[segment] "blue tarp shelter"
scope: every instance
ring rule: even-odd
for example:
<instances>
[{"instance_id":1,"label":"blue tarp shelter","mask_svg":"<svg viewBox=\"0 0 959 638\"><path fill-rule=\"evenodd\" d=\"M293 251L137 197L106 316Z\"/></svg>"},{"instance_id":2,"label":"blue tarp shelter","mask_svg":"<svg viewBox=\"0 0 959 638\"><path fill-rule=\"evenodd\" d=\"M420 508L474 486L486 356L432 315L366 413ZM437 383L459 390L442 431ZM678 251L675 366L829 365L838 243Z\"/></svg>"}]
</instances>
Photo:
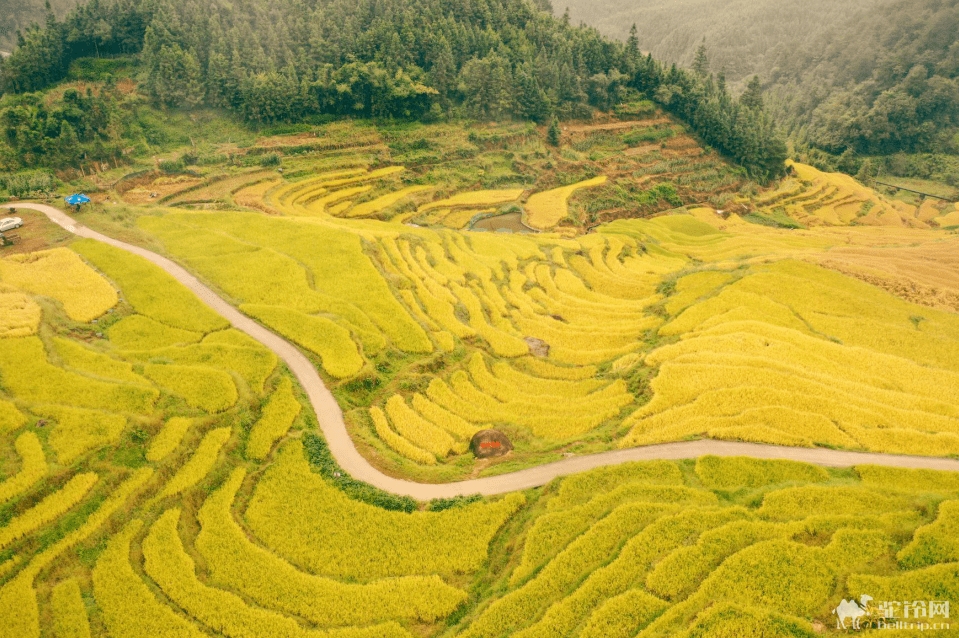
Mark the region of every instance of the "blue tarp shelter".
<instances>
[{"instance_id":1,"label":"blue tarp shelter","mask_svg":"<svg viewBox=\"0 0 959 638\"><path fill-rule=\"evenodd\" d=\"M66 203L71 206L79 206L83 204L89 203L91 199L85 195L81 194L74 194L65 198Z\"/></svg>"}]
</instances>

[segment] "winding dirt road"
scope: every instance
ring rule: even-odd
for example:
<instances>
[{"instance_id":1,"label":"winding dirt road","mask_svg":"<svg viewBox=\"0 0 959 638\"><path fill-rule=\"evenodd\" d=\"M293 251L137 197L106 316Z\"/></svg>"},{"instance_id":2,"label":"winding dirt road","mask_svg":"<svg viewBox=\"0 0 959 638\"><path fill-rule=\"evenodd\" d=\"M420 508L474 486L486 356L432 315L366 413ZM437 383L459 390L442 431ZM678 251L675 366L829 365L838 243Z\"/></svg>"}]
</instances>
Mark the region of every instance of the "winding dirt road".
<instances>
[{"instance_id":1,"label":"winding dirt road","mask_svg":"<svg viewBox=\"0 0 959 638\"><path fill-rule=\"evenodd\" d=\"M706 455L729 456L746 456L765 459L784 459L836 467L870 464L902 468L959 471L959 460L943 458L905 456L706 440L666 444L627 449L577 457L508 474L445 484L422 484L387 476L376 469L357 451L350 437L340 408L311 363L295 346L260 325L229 304L185 269L169 259L145 249L110 238L81 225L61 210L42 204L16 203L16 207L40 211L56 224L79 237L94 239L137 255L157 265L195 293L202 301L226 319L237 329L247 334L277 354L295 375L309 397L330 450L342 468L352 476L389 492L422 500L474 494L494 495L541 486L556 478L600 467L635 461L688 459Z\"/></svg>"}]
</instances>

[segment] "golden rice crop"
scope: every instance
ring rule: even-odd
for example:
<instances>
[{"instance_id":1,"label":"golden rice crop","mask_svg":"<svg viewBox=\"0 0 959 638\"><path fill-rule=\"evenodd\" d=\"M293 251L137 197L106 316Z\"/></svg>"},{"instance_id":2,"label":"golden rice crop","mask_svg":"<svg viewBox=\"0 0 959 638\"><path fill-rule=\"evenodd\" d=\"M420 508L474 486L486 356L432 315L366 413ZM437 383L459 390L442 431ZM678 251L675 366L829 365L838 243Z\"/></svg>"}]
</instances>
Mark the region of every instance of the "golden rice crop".
<instances>
[{"instance_id":1,"label":"golden rice crop","mask_svg":"<svg viewBox=\"0 0 959 638\"><path fill-rule=\"evenodd\" d=\"M135 520L109 541L105 550L100 556L92 574L95 597L105 625L111 636L118 638L141 638L145 636L160 638L202 638L206 635L190 622L159 601L130 565L129 558L131 541L142 525L141 521Z\"/></svg>"},{"instance_id":2,"label":"golden rice crop","mask_svg":"<svg viewBox=\"0 0 959 638\"><path fill-rule=\"evenodd\" d=\"M630 417L635 429L625 440L630 444L657 442L703 433L719 438L735 438L791 445L828 444L910 454L951 453L959 450L959 413L946 397L947 389L959 381L953 371L939 369L903 358L852 347L808 334L806 325L794 326L795 313L784 305L788 326L773 325L778 322L769 314L761 321L741 321L717 316L678 343L660 348L646 357L647 364L660 366L659 374L652 384L654 399ZM714 301L734 292L739 283L726 288ZM677 322L709 302L688 309Z\"/></svg>"},{"instance_id":3,"label":"golden rice crop","mask_svg":"<svg viewBox=\"0 0 959 638\"><path fill-rule=\"evenodd\" d=\"M584 638L632 638L668 607L667 603L641 589L631 589L608 600L591 615L580 634Z\"/></svg>"},{"instance_id":4,"label":"golden rice crop","mask_svg":"<svg viewBox=\"0 0 959 638\"><path fill-rule=\"evenodd\" d=\"M466 599L466 593L447 585L437 576L410 576L380 580L365 584L347 584L299 571L280 558L251 542L232 517L231 505L245 475L244 469L237 469L232 473L228 482L206 500L198 515L202 527L196 542L197 549L205 559L213 581L237 590L263 607L302 617L324 626L365 625L397 619L405 619L432 622L448 615Z\"/></svg>"},{"instance_id":5,"label":"golden rice crop","mask_svg":"<svg viewBox=\"0 0 959 638\"><path fill-rule=\"evenodd\" d=\"M199 342L203 337L202 333L183 330L165 325L143 315L132 315L121 320L108 329L107 334L111 343L119 349L128 350L151 350L183 344L189 344Z\"/></svg>"},{"instance_id":6,"label":"golden rice crop","mask_svg":"<svg viewBox=\"0 0 959 638\"><path fill-rule=\"evenodd\" d=\"M660 516L651 522L638 534L629 539L613 561L593 571L573 593L551 607L542 618L526 630L515 635L525 638L556 635L570 631L587 617L594 609L605 601L626 591L645 574L657 560L677 547L693 540L705 530L745 517L745 511L739 508L713 509L701 508L696 510ZM525 586L527 587L541 579L540 575Z\"/></svg>"},{"instance_id":7,"label":"golden rice crop","mask_svg":"<svg viewBox=\"0 0 959 638\"><path fill-rule=\"evenodd\" d=\"M166 391L185 399L190 406L212 413L220 412L234 405L239 397L232 377L224 371L205 367L151 364L144 366L144 375Z\"/></svg>"},{"instance_id":8,"label":"golden rice crop","mask_svg":"<svg viewBox=\"0 0 959 638\"><path fill-rule=\"evenodd\" d=\"M692 638L700 636L715 636L719 637L780 635L801 636L808 635L808 621L780 614L767 608L760 608L728 602L721 602L709 607L691 619L691 625L688 630L676 635L682 638Z\"/></svg>"},{"instance_id":9,"label":"golden rice crop","mask_svg":"<svg viewBox=\"0 0 959 638\"><path fill-rule=\"evenodd\" d=\"M276 442L286 435L302 408L299 402L294 395L292 381L287 377L283 377L280 381L278 386L263 409L259 420L252 426L246 446L246 455L250 458L260 460L265 459Z\"/></svg>"},{"instance_id":10,"label":"golden rice crop","mask_svg":"<svg viewBox=\"0 0 959 638\"><path fill-rule=\"evenodd\" d=\"M66 248L57 248L51 250L14 256L0 260L0 282L12 285L24 291L54 299L61 303L68 317L78 322L88 322L101 316L118 303L118 294L109 283L82 261L76 253Z\"/></svg>"},{"instance_id":11,"label":"golden rice crop","mask_svg":"<svg viewBox=\"0 0 959 638\"><path fill-rule=\"evenodd\" d=\"M454 439L445 431L430 422L409 407L401 395L394 395L386 402L385 411L397 433L418 447L428 451L441 458L450 454L456 446Z\"/></svg>"},{"instance_id":12,"label":"golden rice crop","mask_svg":"<svg viewBox=\"0 0 959 638\"><path fill-rule=\"evenodd\" d=\"M678 548L659 561L644 580L648 591L667 600L676 601L684 599L694 591L723 560L741 550L758 542L787 536L791 530L786 525L761 521L735 521L703 533L695 544Z\"/></svg>"},{"instance_id":13,"label":"golden rice crop","mask_svg":"<svg viewBox=\"0 0 959 638\"><path fill-rule=\"evenodd\" d=\"M430 190L433 188L429 186L411 186L379 197L370 201L355 206L347 212L347 216L352 217L362 217L376 214L389 208L414 194Z\"/></svg>"},{"instance_id":14,"label":"golden rice crop","mask_svg":"<svg viewBox=\"0 0 959 638\"><path fill-rule=\"evenodd\" d=\"M80 344L79 342L57 337L53 339L57 355L66 367L85 374L105 380L122 382L143 385L149 385L149 381L134 373L132 364L116 359Z\"/></svg>"},{"instance_id":15,"label":"golden rice crop","mask_svg":"<svg viewBox=\"0 0 959 638\"><path fill-rule=\"evenodd\" d=\"M599 493L585 504L569 508L553 505L562 502L561 497L550 500L548 512L539 516L530 528L525 541L522 559L510 578L510 584L515 585L530 575L548 559L598 520L620 505L631 502L644 502L670 504L681 503L686 506L707 506L717 504L717 499L712 493L680 486L651 485L640 482L627 482L609 491Z\"/></svg>"},{"instance_id":16,"label":"golden rice crop","mask_svg":"<svg viewBox=\"0 0 959 638\"><path fill-rule=\"evenodd\" d=\"M710 270L695 273L682 277L676 282L675 293L665 302L665 308L670 315L675 315L693 303L715 291L730 281L732 277L729 272Z\"/></svg>"},{"instance_id":17,"label":"golden rice crop","mask_svg":"<svg viewBox=\"0 0 959 638\"><path fill-rule=\"evenodd\" d=\"M305 630L294 620L279 613L249 606L239 597L229 592L204 585L196 578L194 561L186 552L177 533L177 523L180 517L180 509L171 509L164 513L152 527L143 544L145 570L167 596L199 620L216 631L235 638L258 638L262 636L320 638L329 635L325 632ZM385 636L403 638L410 636L399 625L392 623L365 630L355 630L348 633L352 636Z\"/></svg>"},{"instance_id":18,"label":"golden rice crop","mask_svg":"<svg viewBox=\"0 0 959 638\"><path fill-rule=\"evenodd\" d=\"M520 373L505 363L494 364L492 374L489 370L482 354L477 351L468 362L468 368L471 378L480 389L501 401L511 401L520 390L528 397L554 397L570 400L586 397L592 392L602 387L603 383L597 380L589 380L581 382L571 382L556 380L545 380Z\"/></svg>"},{"instance_id":19,"label":"golden rice crop","mask_svg":"<svg viewBox=\"0 0 959 638\"><path fill-rule=\"evenodd\" d=\"M625 383L619 380L602 389L582 398L565 400L562 405L536 397L529 397L517 390L512 400L502 402L478 389L464 371L457 371L451 377L449 385L436 378L427 389L427 396L437 404L469 421L480 423L494 421L511 422L528 428L539 437L564 438L591 430L604 421L617 415L621 407L633 401L631 396L625 390Z\"/></svg>"},{"instance_id":20,"label":"golden rice crop","mask_svg":"<svg viewBox=\"0 0 959 638\"><path fill-rule=\"evenodd\" d=\"M608 176L603 175L595 178L552 190L538 193L531 196L526 206L527 222L531 227L543 230L552 228L569 214L568 207L568 199L579 189L595 187L605 184Z\"/></svg>"},{"instance_id":21,"label":"golden rice crop","mask_svg":"<svg viewBox=\"0 0 959 638\"><path fill-rule=\"evenodd\" d=\"M0 549L6 547L54 520L79 503L99 479L95 472L76 475L60 489L45 498L32 508L16 516L4 527L0 528Z\"/></svg>"},{"instance_id":22,"label":"golden rice crop","mask_svg":"<svg viewBox=\"0 0 959 638\"><path fill-rule=\"evenodd\" d=\"M829 474L822 468L814 465L785 460L767 460L744 457L734 457L730 458L711 456L704 456L696 460L695 472L705 487L713 489L734 489L742 487L755 487L786 482L814 483L829 480Z\"/></svg>"},{"instance_id":23,"label":"golden rice crop","mask_svg":"<svg viewBox=\"0 0 959 638\"><path fill-rule=\"evenodd\" d=\"M412 398L412 407L425 419L461 440L469 440L480 428L437 405L421 394L417 393Z\"/></svg>"},{"instance_id":24,"label":"golden rice crop","mask_svg":"<svg viewBox=\"0 0 959 638\"><path fill-rule=\"evenodd\" d=\"M65 465L71 462L88 451L117 442L126 426L127 422L125 416L98 411L58 406L45 406L34 410L39 414L54 420L56 424L49 436L49 443L57 455L58 462Z\"/></svg>"},{"instance_id":25,"label":"golden rice crop","mask_svg":"<svg viewBox=\"0 0 959 638\"><path fill-rule=\"evenodd\" d=\"M418 353L431 352L432 346L426 334L396 300L385 281L364 252L360 237L344 230L322 224L302 223L298 220L270 218L261 215L236 213L195 215L191 213L179 213L152 220L140 220L144 228L165 242L169 250L183 259L241 303L280 306L308 313L327 312L340 316L352 323L365 322L390 339L403 351ZM259 248L253 252L216 255L215 246L230 239ZM193 230L192 239L183 235L183 227ZM318 245L324 246L324 250L316 251Z\"/></svg>"},{"instance_id":26,"label":"golden rice crop","mask_svg":"<svg viewBox=\"0 0 959 638\"><path fill-rule=\"evenodd\" d=\"M205 478L216 463L221 449L231 437L231 430L228 426L209 431L204 437L189 460L182 466L164 487L158 498L163 498L176 495L192 488Z\"/></svg>"},{"instance_id":27,"label":"golden rice crop","mask_svg":"<svg viewBox=\"0 0 959 638\"><path fill-rule=\"evenodd\" d=\"M144 259L104 243L91 240L81 240L71 246L118 285L124 297L138 313L172 327L203 334L230 327L227 321L204 304L189 290L160 268Z\"/></svg>"},{"instance_id":28,"label":"golden rice crop","mask_svg":"<svg viewBox=\"0 0 959 638\"><path fill-rule=\"evenodd\" d=\"M68 372L49 363L42 343L36 336L4 340L3 346L0 350L0 376L4 388L23 401L38 403L47 403L131 413L149 413L159 394L155 389L97 381L80 375Z\"/></svg>"},{"instance_id":29,"label":"golden rice crop","mask_svg":"<svg viewBox=\"0 0 959 638\"><path fill-rule=\"evenodd\" d=\"M275 354L258 344L253 347L222 344L205 340L201 343L178 347L173 347L139 353L127 353L128 357L147 361L158 359L177 364L191 366L201 366L225 370L232 370L241 376L256 394L262 393L264 384L277 366L278 359Z\"/></svg>"},{"instance_id":30,"label":"golden rice crop","mask_svg":"<svg viewBox=\"0 0 959 638\"><path fill-rule=\"evenodd\" d=\"M39 326L42 314L41 308L25 294L19 292L0 289L0 338L11 337L21 337L35 334Z\"/></svg>"},{"instance_id":31,"label":"golden rice crop","mask_svg":"<svg viewBox=\"0 0 959 638\"><path fill-rule=\"evenodd\" d=\"M415 512L411 514L387 511L350 499L311 470L300 441L291 441L281 446L274 462L260 479L246 513L246 520L252 532L268 547L283 558L318 575L363 580L390 576L471 573L481 566L487 555L489 542L498 529L526 500L521 494L513 494L493 502L481 502L440 512ZM311 498L304 501L302 494L311 494Z\"/></svg>"},{"instance_id":32,"label":"golden rice crop","mask_svg":"<svg viewBox=\"0 0 959 638\"><path fill-rule=\"evenodd\" d=\"M952 472L928 470L913 470L871 465L860 465L855 467L856 472L864 484L871 486L900 489L922 492L959 492L959 474Z\"/></svg>"},{"instance_id":33,"label":"golden rice crop","mask_svg":"<svg viewBox=\"0 0 959 638\"><path fill-rule=\"evenodd\" d=\"M164 459L178 447L186 433L193 424L195 420L181 417L173 417L166 422L160 431L154 438L146 454L147 461L158 462Z\"/></svg>"},{"instance_id":34,"label":"golden rice crop","mask_svg":"<svg viewBox=\"0 0 959 638\"><path fill-rule=\"evenodd\" d=\"M560 597L587 574L596 569L609 560L609 555L625 541L648 525L664 512L664 506L641 503L631 503L620 506L608 516L602 519L574 541L550 562L529 582L492 603L470 626L462 635L471 638L502 635L504 631L516 636L517 630L532 620L531 612Z\"/></svg>"},{"instance_id":35,"label":"golden rice crop","mask_svg":"<svg viewBox=\"0 0 959 638\"><path fill-rule=\"evenodd\" d=\"M336 378L344 378L356 375L364 365L364 361L351 337L350 332L327 318L307 315L285 308L273 306L243 305L240 310L256 318L320 357L327 373Z\"/></svg>"},{"instance_id":36,"label":"golden rice crop","mask_svg":"<svg viewBox=\"0 0 959 638\"><path fill-rule=\"evenodd\" d=\"M17 408L13 403L0 399L0 432L11 431L19 428L26 422L26 418Z\"/></svg>"},{"instance_id":37,"label":"golden rice crop","mask_svg":"<svg viewBox=\"0 0 959 638\"><path fill-rule=\"evenodd\" d=\"M530 374L536 377L541 377L549 379L568 380L572 381L577 380L584 380L594 378L596 374L596 368L592 366L562 367L535 357L525 357L516 361L516 365L521 368L525 368Z\"/></svg>"},{"instance_id":38,"label":"golden rice crop","mask_svg":"<svg viewBox=\"0 0 959 638\"><path fill-rule=\"evenodd\" d=\"M887 576L868 574L851 574L847 581L847 590L853 592L871 592L876 600L891 601L906 601L953 600L959 583L959 563L951 562L924 568L902 572Z\"/></svg>"},{"instance_id":39,"label":"golden rice crop","mask_svg":"<svg viewBox=\"0 0 959 638\"><path fill-rule=\"evenodd\" d=\"M601 468L585 473L573 475L564 479L560 486L556 497L549 502L549 510L555 510L571 507L585 503L599 494L610 492L621 484L638 482L654 485L666 485L679 486L683 484L682 474L676 464L666 461L650 461L638 463L626 463L615 466Z\"/></svg>"},{"instance_id":40,"label":"golden rice crop","mask_svg":"<svg viewBox=\"0 0 959 638\"><path fill-rule=\"evenodd\" d=\"M81 525L33 557L16 577L0 588L0 611L5 622L0 624L0 635L4 638L40 638L39 612L36 594L32 585L38 574L63 553L85 540L105 523L152 475L152 470L148 468L141 468L114 490L95 512L89 516Z\"/></svg>"},{"instance_id":41,"label":"golden rice crop","mask_svg":"<svg viewBox=\"0 0 959 638\"><path fill-rule=\"evenodd\" d=\"M376 432L380 439L391 449L402 456L415 462L430 465L435 465L437 461L435 455L418 447L398 434L392 429L384 412L379 407L372 407L369 411Z\"/></svg>"},{"instance_id":42,"label":"golden rice crop","mask_svg":"<svg viewBox=\"0 0 959 638\"><path fill-rule=\"evenodd\" d=\"M939 563L944 563L959 560L959 501L945 501L940 503L937 518L933 523L919 528L915 531L912 541L897 554L897 559L902 566L908 569L920 568Z\"/></svg>"},{"instance_id":43,"label":"golden rice crop","mask_svg":"<svg viewBox=\"0 0 959 638\"><path fill-rule=\"evenodd\" d=\"M14 446L17 453L21 460L20 469L17 474L0 483L0 505L21 494L39 482L47 473L48 467L43 449L39 440L33 432L25 432L16 439Z\"/></svg>"},{"instance_id":44,"label":"golden rice crop","mask_svg":"<svg viewBox=\"0 0 959 638\"><path fill-rule=\"evenodd\" d=\"M418 212L423 213L434 209L443 208L469 207L474 208L500 205L518 200L523 195L524 189L508 189L504 190L485 190L459 193L448 198L435 201L420 207Z\"/></svg>"},{"instance_id":45,"label":"golden rice crop","mask_svg":"<svg viewBox=\"0 0 959 638\"><path fill-rule=\"evenodd\" d=\"M53 627L56 638L90 638L91 634L86 610L78 582L72 578L59 583L53 588L51 596L51 606L53 613Z\"/></svg>"},{"instance_id":46,"label":"golden rice crop","mask_svg":"<svg viewBox=\"0 0 959 638\"><path fill-rule=\"evenodd\" d=\"M865 514L875 511L884 512L907 508L911 502L911 498L907 495L885 492L879 490L858 486L838 487L828 487L817 485L810 485L779 490L766 495L758 514L767 519L783 521L805 518L812 512L832 512L848 514Z\"/></svg>"}]
</instances>

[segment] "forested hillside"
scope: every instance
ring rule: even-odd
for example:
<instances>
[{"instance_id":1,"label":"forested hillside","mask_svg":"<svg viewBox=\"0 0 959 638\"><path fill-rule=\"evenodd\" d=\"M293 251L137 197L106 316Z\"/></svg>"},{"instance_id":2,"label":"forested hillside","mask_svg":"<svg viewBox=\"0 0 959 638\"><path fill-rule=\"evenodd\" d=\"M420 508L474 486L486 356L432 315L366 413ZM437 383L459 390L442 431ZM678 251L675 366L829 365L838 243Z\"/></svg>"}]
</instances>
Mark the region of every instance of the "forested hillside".
<instances>
[{"instance_id":1,"label":"forested hillside","mask_svg":"<svg viewBox=\"0 0 959 638\"><path fill-rule=\"evenodd\" d=\"M111 113L116 109L94 109L92 98L113 104L125 101L108 83L100 97L87 96L86 108L70 93L52 109L34 93L86 68L112 70L119 56L131 56L139 89L155 106L185 108L207 105L226 109L256 125L334 116L350 116L428 120L452 116L486 119L517 118L542 122L554 118L589 118L594 109L607 110L646 94L688 123L700 137L761 179L781 174L785 150L763 108L739 103L704 75L664 67L651 57L642 55L635 42L623 43L605 38L595 29L575 27L548 14L549 5L520 0L467 1L415 0L309 2L242 0L228 4L205 0L138 3L131 0L95 0L72 12L63 22L49 21L45 28L30 30L3 67L2 87L9 95L0 114L13 157L48 157L53 139L68 147L97 140L116 149L126 125L122 116L92 117L93 111Z\"/></svg>"},{"instance_id":2,"label":"forested hillside","mask_svg":"<svg viewBox=\"0 0 959 638\"><path fill-rule=\"evenodd\" d=\"M45 0L0 0L0 50L9 52L17 45L17 31L24 31L33 23L43 23L46 15ZM77 0L50 0L49 4L55 15L62 16L77 4Z\"/></svg>"},{"instance_id":3,"label":"forested hillside","mask_svg":"<svg viewBox=\"0 0 959 638\"><path fill-rule=\"evenodd\" d=\"M771 0L600 0L554 0L555 13L561 14L568 8L572 23L584 22L617 39L626 40L634 23L641 48L662 60L687 67L692 65L697 47L706 40L714 71L723 70L731 85L743 84L755 73L764 74L780 65L783 58L793 55L809 41L836 25L846 23L865 10L878 4L883 0L811 0L801 3L784 3Z\"/></svg>"},{"instance_id":4,"label":"forested hillside","mask_svg":"<svg viewBox=\"0 0 959 638\"><path fill-rule=\"evenodd\" d=\"M767 92L767 103L778 122L800 148L811 147L811 158L850 172L861 170L863 162L855 156L929 153L947 155L959 153L959 2L955 0L864 0L816 1L798 4L763 1L656 0L587 2L583 0L560 0L569 5L572 21L584 20L609 35L626 40L631 23L636 23L639 46L664 60L691 65L698 47L705 42L713 72L724 71L731 84L741 90L749 77L756 73ZM947 157L899 159L898 172L942 174L950 171ZM832 160L816 149L832 154Z\"/></svg>"}]
</instances>

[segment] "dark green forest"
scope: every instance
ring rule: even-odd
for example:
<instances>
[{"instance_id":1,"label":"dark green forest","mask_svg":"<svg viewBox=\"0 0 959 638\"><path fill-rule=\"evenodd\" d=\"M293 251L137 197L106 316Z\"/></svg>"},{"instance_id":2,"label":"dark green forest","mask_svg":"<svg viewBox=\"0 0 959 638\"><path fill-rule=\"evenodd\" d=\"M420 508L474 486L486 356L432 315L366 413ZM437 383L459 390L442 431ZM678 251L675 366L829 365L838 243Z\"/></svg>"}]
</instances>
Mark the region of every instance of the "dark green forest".
<instances>
[{"instance_id":1,"label":"dark green forest","mask_svg":"<svg viewBox=\"0 0 959 638\"><path fill-rule=\"evenodd\" d=\"M663 60L692 65L697 48L705 41L713 71L724 70L735 93L743 90L750 77L757 74L765 91L767 106L784 132L793 141L801 158L828 168L854 172L887 169L902 173L959 179L945 168L956 164L950 157L959 154L959 0L812 0L798 4L767 0L557 0L569 5L573 21L583 20L613 37L627 39L629 24L636 22L639 46Z\"/></svg>"},{"instance_id":2,"label":"dark green forest","mask_svg":"<svg viewBox=\"0 0 959 638\"><path fill-rule=\"evenodd\" d=\"M33 23L42 23L47 13L46 5L48 0L0 0L0 51L8 52L15 48L17 41L17 31L23 32ZM57 17L62 17L77 4L77 0L49 0L50 9Z\"/></svg>"},{"instance_id":3,"label":"dark green forest","mask_svg":"<svg viewBox=\"0 0 959 638\"><path fill-rule=\"evenodd\" d=\"M553 15L544 0L237 0L229 4L210 0L93 0L58 20L52 18L22 34L17 48L0 69L0 85L5 94L0 107L0 122L8 148L4 161L28 166L75 161L66 150L79 141L82 156L116 157L127 130L137 127L136 99L117 91L106 75L113 65L133 75L152 107L180 109L215 107L225 109L254 126L340 116L424 120L445 118L550 120L589 118L594 109L608 110L618 104L648 95L689 124L705 143L721 151L760 180L780 175L787 150L761 104L744 104L708 75L667 66L640 52L636 38L622 43ZM86 95L65 94L52 105L38 93L69 77L83 77L83 69L93 69L92 77L106 80L104 90Z\"/></svg>"}]
</instances>

